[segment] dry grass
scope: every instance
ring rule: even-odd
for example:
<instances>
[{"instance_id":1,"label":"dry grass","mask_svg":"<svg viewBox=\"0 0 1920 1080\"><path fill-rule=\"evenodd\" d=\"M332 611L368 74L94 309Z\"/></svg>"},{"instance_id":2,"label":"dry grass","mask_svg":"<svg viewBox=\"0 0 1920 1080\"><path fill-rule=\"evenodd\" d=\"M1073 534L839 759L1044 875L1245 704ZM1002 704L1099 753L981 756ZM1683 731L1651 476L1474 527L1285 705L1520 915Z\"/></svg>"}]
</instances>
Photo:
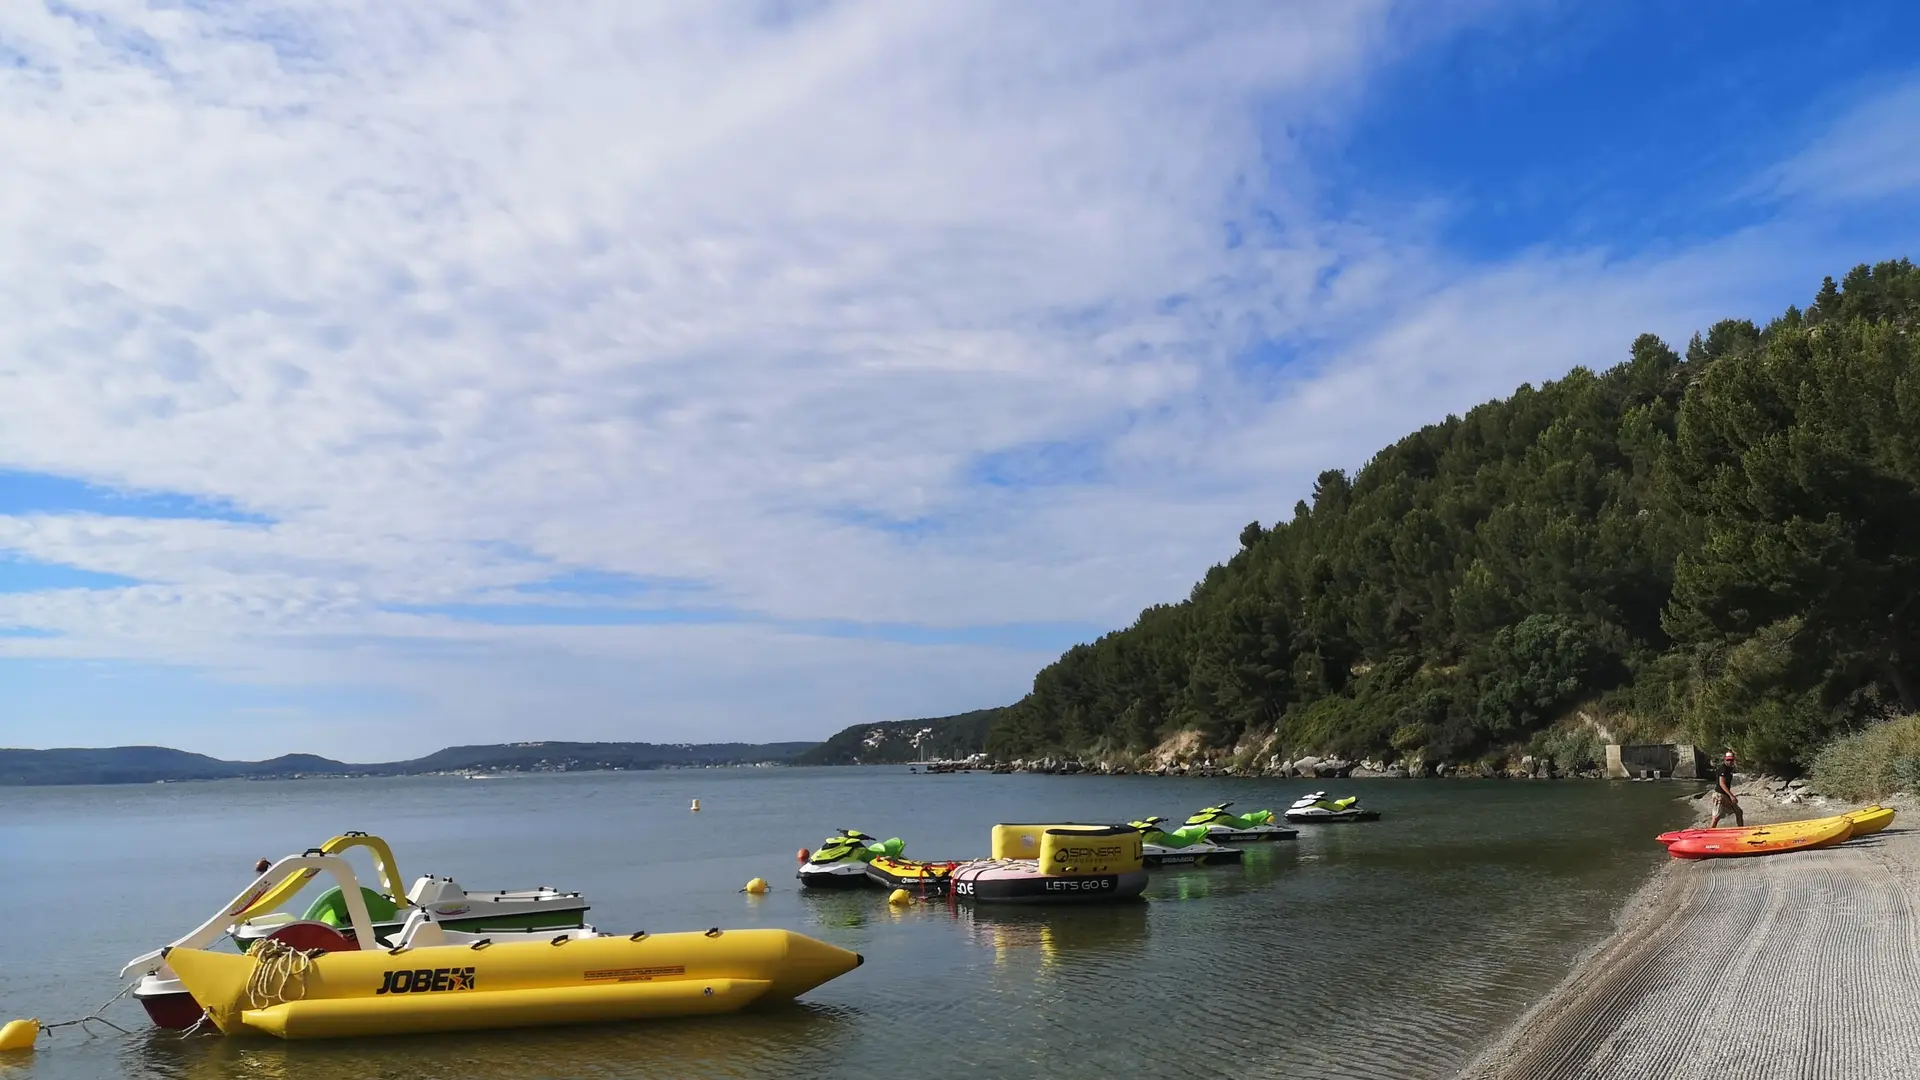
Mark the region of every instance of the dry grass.
<instances>
[{"instance_id":1,"label":"dry grass","mask_svg":"<svg viewBox=\"0 0 1920 1080\"><path fill-rule=\"evenodd\" d=\"M1811 772L1814 785L1821 793L1847 800L1870 800L1902 791L1920 793L1920 713L1896 717L1855 734L1831 742L1816 755Z\"/></svg>"}]
</instances>

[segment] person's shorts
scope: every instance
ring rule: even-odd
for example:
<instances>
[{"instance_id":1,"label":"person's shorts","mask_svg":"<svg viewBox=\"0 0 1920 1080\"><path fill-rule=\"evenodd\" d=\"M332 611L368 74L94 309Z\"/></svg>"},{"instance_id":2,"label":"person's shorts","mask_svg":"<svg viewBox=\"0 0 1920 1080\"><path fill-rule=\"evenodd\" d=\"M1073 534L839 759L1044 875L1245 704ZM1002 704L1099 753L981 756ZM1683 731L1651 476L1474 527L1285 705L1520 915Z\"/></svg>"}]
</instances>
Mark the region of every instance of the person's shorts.
<instances>
[{"instance_id":1,"label":"person's shorts","mask_svg":"<svg viewBox=\"0 0 1920 1080\"><path fill-rule=\"evenodd\" d=\"M1729 796L1725 793L1716 790L1715 794L1716 804L1721 810L1729 810L1737 808L1738 804L1737 799Z\"/></svg>"}]
</instances>

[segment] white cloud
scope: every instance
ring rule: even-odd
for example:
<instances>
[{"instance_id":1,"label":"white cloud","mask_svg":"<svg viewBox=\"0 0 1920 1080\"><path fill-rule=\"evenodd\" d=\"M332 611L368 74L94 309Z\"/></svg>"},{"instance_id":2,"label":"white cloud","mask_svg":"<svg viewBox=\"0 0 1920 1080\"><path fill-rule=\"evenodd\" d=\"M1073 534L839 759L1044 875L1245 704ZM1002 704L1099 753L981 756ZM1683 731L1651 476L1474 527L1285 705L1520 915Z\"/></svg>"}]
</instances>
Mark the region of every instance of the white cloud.
<instances>
[{"instance_id":1,"label":"white cloud","mask_svg":"<svg viewBox=\"0 0 1920 1080\"><path fill-rule=\"evenodd\" d=\"M1920 186L1920 79L1871 93L1842 113L1824 134L1799 153L1770 172L1771 186L1782 195L1822 200L1869 199L1910 193Z\"/></svg>"},{"instance_id":2,"label":"white cloud","mask_svg":"<svg viewBox=\"0 0 1920 1080\"><path fill-rule=\"evenodd\" d=\"M59 638L0 638L0 655L111 657L191 665L230 680L399 687L414 717L484 716L502 738L544 723L562 698L587 735L749 734L769 711L818 718L809 728L1011 697L1047 656L1020 650L808 638L769 626L499 627L392 609L498 599L565 566L700 583L700 601L789 622L828 619L961 626L1047 620L1124 624L1143 603L1178 597L1250 517L1279 518L1319 467L1348 464L1417 424L1581 362L1611 362L1641 328L1682 330L1752 293L1736 270L1770 235L1634 262L1542 253L1503 267L1460 266L1383 228L1316 215L1314 163L1272 132L1331 124L1383 59L1478 12L1369 3L1112 5L271 3L151 10L127 0L83 20L17 5L0 11L0 41L24 59L0 75L0 207L0 465L231 500L274 524L28 515L0 519L0 550L140 579L139 588L0 596L0 624L41 627ZM1083 441L1106 473L1096 482L1020 490L980 484L968 471L982 454ZM1298 349L1299 373L1250 380L1233 360L1262 337ZM1714 273L1712 288L1667 288L1677 271Z\"/></svg>"}]
</instances>

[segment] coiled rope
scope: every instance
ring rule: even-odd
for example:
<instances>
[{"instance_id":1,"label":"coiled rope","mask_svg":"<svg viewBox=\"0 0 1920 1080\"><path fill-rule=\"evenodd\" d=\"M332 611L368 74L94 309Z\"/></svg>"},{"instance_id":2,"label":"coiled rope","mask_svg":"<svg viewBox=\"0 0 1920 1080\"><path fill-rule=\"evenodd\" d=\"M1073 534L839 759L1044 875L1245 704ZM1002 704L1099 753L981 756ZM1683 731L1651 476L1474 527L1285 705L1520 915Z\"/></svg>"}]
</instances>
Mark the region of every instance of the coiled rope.
<instances>
[{"instance_id":1,"label":"coiled rope","mask_svg":"<svg viewBox=\"0 0 1920 1080\"><path fill-rule=\"evenodd\" d=\"M306 979L313 966L313 958L322 954L324 950L305 952L279 941L270 938L256 943L249 951L258 961L249 975L245 989L246 1008L250 1010L264 1009L289 1001L297 1000L304 996Z\"/></svg>"}]
</instances>

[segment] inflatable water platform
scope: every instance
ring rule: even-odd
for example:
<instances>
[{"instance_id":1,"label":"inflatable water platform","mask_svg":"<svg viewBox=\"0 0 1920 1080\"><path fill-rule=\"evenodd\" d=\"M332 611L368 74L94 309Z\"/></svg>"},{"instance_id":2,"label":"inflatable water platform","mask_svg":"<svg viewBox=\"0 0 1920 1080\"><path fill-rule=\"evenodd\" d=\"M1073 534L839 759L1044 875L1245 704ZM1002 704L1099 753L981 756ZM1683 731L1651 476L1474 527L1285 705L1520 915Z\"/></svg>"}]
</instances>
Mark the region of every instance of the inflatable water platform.
<instances>
[{"instance_id":1,"label":"inflatable water platform","mask_svg":"<svg viewBox=\"0 0 1920 1080\"><path fill-rule=\"evenodd\" d=\"M1068 903L1109 902L1137 898L1146 886L1141 832L1131 826L1067 824L996 824L993 833L993 858L962 863L952 871L953 895L978 903Z\"/></svg>"}]
</instances>

